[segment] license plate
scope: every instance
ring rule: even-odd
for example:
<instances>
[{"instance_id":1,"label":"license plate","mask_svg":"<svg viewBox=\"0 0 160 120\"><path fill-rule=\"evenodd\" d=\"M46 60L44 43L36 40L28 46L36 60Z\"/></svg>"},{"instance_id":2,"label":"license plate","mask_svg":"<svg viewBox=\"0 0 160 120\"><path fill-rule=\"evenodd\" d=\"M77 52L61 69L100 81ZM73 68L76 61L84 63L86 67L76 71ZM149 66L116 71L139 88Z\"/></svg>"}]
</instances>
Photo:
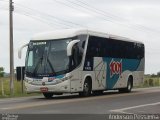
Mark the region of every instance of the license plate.
<instances>
[{"instance_id":1,"label":"license plate","mask_svg":"<svg viewBox=\"0 0 160 120\"><path fill-rule=\"evenodd\" d=\"M46 87L41 87L40 90L42 92L48 92L48 88Z\"/></svg>"}]
</instances>

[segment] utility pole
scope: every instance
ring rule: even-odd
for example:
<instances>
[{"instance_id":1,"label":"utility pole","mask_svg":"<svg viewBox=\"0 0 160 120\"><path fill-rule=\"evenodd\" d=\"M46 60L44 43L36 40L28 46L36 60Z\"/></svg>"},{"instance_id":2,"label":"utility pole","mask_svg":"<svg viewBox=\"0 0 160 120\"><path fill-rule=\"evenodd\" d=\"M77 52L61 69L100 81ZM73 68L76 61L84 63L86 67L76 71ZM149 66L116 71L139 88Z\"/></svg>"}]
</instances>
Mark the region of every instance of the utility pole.
<instances>
[{"instance_id":1,"label":"utility pole","mask_svg":"<svg viewBox=\"0 0 160 120\"><path fill-rule=\"evenodd\" d=\"M9 34L10 42L9 40L10 44L10 95L13 96L14 94L14 56L13 41L13 9L14 11L13 1L11 0L9 0L9 25L10 31L9 29Z\"/></svg>"}]
</instances>

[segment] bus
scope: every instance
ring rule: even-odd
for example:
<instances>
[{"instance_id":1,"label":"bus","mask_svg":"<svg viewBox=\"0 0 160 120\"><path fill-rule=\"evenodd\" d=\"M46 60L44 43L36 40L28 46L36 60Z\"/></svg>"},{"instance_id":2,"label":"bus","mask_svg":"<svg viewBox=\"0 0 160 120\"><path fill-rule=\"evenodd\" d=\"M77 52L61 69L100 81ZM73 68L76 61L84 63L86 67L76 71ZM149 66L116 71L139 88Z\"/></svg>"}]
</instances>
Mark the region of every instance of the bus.
<instances>
[{"instance_id":1,"label":"bus","mask_svg":"<svg viewBox=\"0 0 160 120\"><path fill-rule=\"evenodd\" d=\"M26 55L25 66L25 88L28 93L37 92L42 92L45 98L50 98L54 95L60 95L64 93L79 93L80 96L89 96L92 94L101 94L107 90L119 90L119 92L131 92L133 86L137 86L143 82L144 74L145 52L143 43L137 41L131 40L127 38L101 32L85 29L67 29L37 34L31 38L30 42L19 49L19 58L21 58L21 53L22 49L26 46L28 47Z\"/></svg>"}]
</instances>

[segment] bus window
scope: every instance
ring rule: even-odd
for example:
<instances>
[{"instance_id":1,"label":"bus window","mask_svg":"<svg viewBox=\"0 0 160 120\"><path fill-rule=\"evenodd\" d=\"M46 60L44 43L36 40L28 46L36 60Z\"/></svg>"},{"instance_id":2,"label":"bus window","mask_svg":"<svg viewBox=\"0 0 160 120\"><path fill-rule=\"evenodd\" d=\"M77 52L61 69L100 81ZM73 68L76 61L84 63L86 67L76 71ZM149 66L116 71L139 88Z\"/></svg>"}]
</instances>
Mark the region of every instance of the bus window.
<instances>
[{"instance_id":1,"label":"bus window","mask_svg":"<svg viewBox=\"0 0 160 120\"><path fill-rule=\"evenodd\" d=\"M81 54L79 49L78 44L76 44L73 46L72 53L73 53L70 60L70 64L71 70L75 69L81 62L82 57L80 56L83 56L79 54Z\"/></svg>"}]
</instances>

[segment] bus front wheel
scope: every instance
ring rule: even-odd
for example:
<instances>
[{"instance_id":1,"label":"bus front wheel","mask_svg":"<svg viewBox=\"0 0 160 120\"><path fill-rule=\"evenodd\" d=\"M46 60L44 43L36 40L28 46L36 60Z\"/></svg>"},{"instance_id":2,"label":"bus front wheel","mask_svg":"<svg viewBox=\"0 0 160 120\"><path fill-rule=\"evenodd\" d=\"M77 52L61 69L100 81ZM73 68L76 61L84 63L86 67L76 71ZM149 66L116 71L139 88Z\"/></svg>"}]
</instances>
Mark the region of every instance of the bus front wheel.
<instances>
[{"instance_id":1,"label":"bus front wheel","mask_svg":"<svg viewBox=\"0 0 160 120\"><path fill-rule=\"evenodd\" d=\"M90 96L91 95L92 87L92 83L90 79L86 79L83 86L83 92L80 92L79 95L85 97Z\"/></svg>"},{"instance_id":2,"label":"bus front wheel","mask_svg":"<svg viewBox=\"0 0 160 120\"><path fill-rule=\"evenodd\" d=\"M51 99L53 95L54 94L49 92L47 93L43 93L44 97L47 99Z\"/></svg>"}]
</instances>

